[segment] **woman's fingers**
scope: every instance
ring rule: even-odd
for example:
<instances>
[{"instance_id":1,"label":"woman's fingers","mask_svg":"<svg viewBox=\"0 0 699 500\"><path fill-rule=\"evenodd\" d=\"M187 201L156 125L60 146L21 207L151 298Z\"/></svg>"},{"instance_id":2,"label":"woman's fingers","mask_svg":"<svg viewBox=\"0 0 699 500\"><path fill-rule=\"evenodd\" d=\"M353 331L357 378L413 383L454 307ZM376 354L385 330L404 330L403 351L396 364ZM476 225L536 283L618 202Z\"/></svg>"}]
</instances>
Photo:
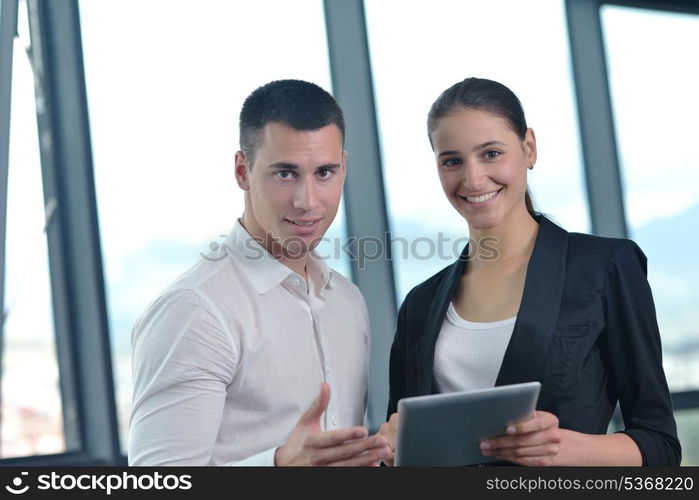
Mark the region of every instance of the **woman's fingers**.
<instances>
[{"instance_id":1,"label":"woman's fingers","mask_svg":"<svg viewBox=\"0 0 699 500\"><path fill-rule=\"evenodd\" d=\"M558 428L543 431L520 435L503 436L503 437L489 439L481 443L481 451L490 451L490 454L494 454L499 450L542 445L547 444L556 444L560 442L560 433Z\"/></svg>"},{"instance_id":2,"label":"woman's fingers","mask_svg":"<svg viewBox=\"0 0 699 500\"><path fill-rule=\"evenodd\" d=\"M552 413L541 411L536 411L532 418L512 424L507 429L507 433L512 435L529 433L543 431L552 427L558 427L558 418Z\"/></svg>"}]
</instances>

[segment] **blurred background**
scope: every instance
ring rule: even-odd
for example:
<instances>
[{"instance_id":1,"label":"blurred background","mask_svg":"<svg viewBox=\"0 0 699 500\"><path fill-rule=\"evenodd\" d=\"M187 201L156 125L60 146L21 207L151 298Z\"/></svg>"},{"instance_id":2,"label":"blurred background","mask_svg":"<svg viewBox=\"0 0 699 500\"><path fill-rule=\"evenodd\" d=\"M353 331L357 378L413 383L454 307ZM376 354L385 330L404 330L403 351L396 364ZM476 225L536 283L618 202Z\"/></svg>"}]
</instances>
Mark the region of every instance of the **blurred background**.
<instances>
[{"instance_id":1,"label":"blurred background","mask_svg":"<svg viewBox=\"0 0 699 500\"><path fill-rule=\"evenodd\" d=\"M699 465L699 196L699 64L699 1L505 0L198 0L0 0L0 305L0 464L125 464L131 392L130 333L136 318L165 286L223 240L242 211L242 195L233 178L233 159L238 143L237 119L243 100L253 89L273 79L296 78L312 81L334 93L347 113L348 176L343 205L321 253L330 256L331 265L357 283L368 300L373 330L370 421L376 428L385 414L388 354L398 305L411 288L455 260L468 227L443 196L426 132L426 112L441 91L468 75L500 80L518 95L538 140L539 158L529 180L535 206L569 231L632 238L646 252L663 345L664 366L673 397L685 465ZM392 242L391 251L361 267L332 243L361 235Z\"/></svg>"}]
</instances>

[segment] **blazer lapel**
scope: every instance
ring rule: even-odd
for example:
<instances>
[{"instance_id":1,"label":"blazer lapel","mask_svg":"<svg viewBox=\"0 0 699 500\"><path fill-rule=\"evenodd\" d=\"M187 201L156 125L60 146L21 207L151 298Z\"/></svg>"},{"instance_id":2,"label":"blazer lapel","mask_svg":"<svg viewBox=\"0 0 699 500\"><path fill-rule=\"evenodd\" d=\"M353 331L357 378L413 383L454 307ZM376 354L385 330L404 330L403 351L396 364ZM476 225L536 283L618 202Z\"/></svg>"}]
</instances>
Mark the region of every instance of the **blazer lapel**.
<instances>
[{"instance_id":1,"label":"blazer lapel","mask_svg":"<svg viewBox=\"0 0 699 500\"><path fill-rule=\"evenodd\" d=\"M539 218L540 226L532 256L528 265L522 300L513 332L504 357L495 385L504 385L536 380L546 354L554 332L559 312L566 268L568 233L543 216Z\"/></svg>"}]
</instances>

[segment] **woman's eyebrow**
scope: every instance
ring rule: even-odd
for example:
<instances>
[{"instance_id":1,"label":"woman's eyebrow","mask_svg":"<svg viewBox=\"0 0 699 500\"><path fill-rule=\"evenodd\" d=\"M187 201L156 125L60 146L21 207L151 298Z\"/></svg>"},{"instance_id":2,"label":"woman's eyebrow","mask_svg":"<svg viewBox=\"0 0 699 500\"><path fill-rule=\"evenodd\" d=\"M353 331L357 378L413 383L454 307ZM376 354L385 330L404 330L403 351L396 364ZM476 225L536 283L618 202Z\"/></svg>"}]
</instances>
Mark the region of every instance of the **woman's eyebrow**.
<instances>
[{"instance_id":1,"label":"woman's eyebrow","mask_svg":"<svg viewBox=\"0 0 699 500\"><path fill-rule=\"evenodd\" d=\"M476 146L471 149L474 151L479 150L493 145L506 146L504 142L496 140L490 140L492 141L487 141ZM438 158L448 155L456 155L460 154L459 151L453 150L450 150L439 153Z\"/></svg>"},{"instance_id":2,"label":"woman's eyebrow","mask_svg":"<svg viewBox=\"0 0 699 500\"><path fill-rule=\"evenodd\" d=\"M448 155L455 155L459 154L458 151L454 150L448 150L450 151L446 151L439 153L438 158Z\"/></svg>"},{"instance_id":3,"label":"woman's eyebrow","mask_svg":"<svg viewBox=\"0 0 699 500\"><path fill-rule=\"evenodd\" d=\"M505 143L496 140L492 140L483 143L474 147L473 150L483 149L483 148L495 145L505 146Z\"/></svg>"}]
</instances>

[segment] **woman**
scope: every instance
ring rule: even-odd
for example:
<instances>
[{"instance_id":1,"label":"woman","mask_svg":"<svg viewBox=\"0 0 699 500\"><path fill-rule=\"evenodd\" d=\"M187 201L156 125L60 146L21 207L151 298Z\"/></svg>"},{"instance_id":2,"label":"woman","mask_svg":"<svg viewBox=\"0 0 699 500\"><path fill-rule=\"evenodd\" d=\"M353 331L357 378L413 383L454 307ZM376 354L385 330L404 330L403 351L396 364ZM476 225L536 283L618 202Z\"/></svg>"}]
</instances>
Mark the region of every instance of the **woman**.
<instances>
[{"instance_id":1,"label":"woman","mask_svg":"<svg viewBox=\"0 0 699 500\"><path fill-rule=\"evenodd\" d=\"M491 80L469 78L444 91L428 113L428 132L444 193L469 226L470 243L458 261L411 290L400 308L395 339L391 350L389 420L380 430L393 444L398 421L395 411L400 398L442 392L473 389L538 380L543 384L534 417L509 427L507 435L482 441L482 454L523 465L680 465L681 452L668 389L661 362L661 346L652 297L646 277L646 257L632 241L569 233L534 211L527 188L527 172L535 166L537 155L535 133L527 126L519 99L506 87ZM605 434L618 399L626 428L618 434ZM488 252L479 252L478 242L487 242Z\"/></svg>"}]
</instances>

